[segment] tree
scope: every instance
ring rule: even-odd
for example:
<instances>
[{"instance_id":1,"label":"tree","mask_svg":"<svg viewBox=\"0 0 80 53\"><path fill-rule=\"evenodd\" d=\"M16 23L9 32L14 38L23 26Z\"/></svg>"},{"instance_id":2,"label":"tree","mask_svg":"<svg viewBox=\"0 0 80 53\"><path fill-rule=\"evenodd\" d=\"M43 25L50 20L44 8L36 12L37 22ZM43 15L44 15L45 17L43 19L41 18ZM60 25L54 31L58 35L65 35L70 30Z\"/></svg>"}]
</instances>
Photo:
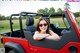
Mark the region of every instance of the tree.
<instances>
[{"instance_id":1,"label":"tree","mask_svg":"<svg viewBox=\"0 0 80 53\"><path fill-rule=\"evenodd\" d=\"M39 9L37 12L41 14L44 14L45 11L43 9Z\"/></svg>"},{"instance_id":2,"label":"tree","mask_svg":"<svg viewBox=\"0 0 80 53\"><path fill-rule=\"evenodd\" d=\"M44 10L44 14L48 14L49 12L48 8L45 8Z\"/></svg>"},{"instance_id":3,"label":"tree","mask_svg":"<svg viewBox=\"0 0 80 53\"><path fill-rule=\"evenodd\" d=\"M52 6L49 11L49 14L54 14L55 12L55 10Z\"/></svg>"},{"instance_id":4,"label":"tree","mask_svg":"<svg viewBox=\"0 0 80 53\"><path fill-rule=\"evenodd\" d=\"M67 8L71 10L70 6L68 2L67 1L64 5L64 10Z\"/></svg>"},{"instance_id":5,"label":"tree","mask_svg":"<svg viewBox=\"0 0 80 53\"><path fill-rule=\"evenodd\" d=\"M80 17L80 13L79 11L79 15Z\"/></svg>"},{"instance_id":6,"label":"tree","mask_svg":"<svg viewBox=\"0 0 80 53\"><path fill-rule=\"evenodd\" d=\"M61 8L58 8L57 12L58 14L62 14L63 12Z\"/></svg>"},{"instance_id":7,"label":"tree","mask_svg":"<svg viewBox=\"0 0 80 53\"><path fill-rule=\"evenodd\" d=\"M6 20L5 16L0 15L0 20Z\"/></svg>"},{"instance_id":8,"label":"tree","mask_svg":"<svg viewBox=\"0 0 80 53\"><path fill-rule=\"evenodd\" d=\"M79 17L80 15L79 14L80 12L76 12L75 14L74 12L75 17Z\"/></svg>"},{"instance_id":9,"label":"tree","mask_svg":"<svg viewBox=\"0 0 80 53\"><path fill-rule=\"evenodd\" d=\"M6 20L9 20L9 16L8 17L7 15Z\"/></svg>"}]
</instances>

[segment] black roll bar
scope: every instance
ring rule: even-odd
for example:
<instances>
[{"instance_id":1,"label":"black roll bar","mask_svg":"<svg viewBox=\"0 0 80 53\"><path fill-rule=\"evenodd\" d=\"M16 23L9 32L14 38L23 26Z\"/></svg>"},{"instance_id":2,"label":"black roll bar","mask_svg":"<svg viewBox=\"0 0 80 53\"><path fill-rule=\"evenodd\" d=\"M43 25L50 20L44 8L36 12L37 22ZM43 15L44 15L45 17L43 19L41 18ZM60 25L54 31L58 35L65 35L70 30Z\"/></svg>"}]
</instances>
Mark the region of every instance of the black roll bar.
<instances>
[{"instance_id":1,"label":"black roll bar","mask_svg":"<svg viewBox=\"0 0 80 53\"><path fill-rule=\"evenodd\" d=\"M19 16L19 14L12 14L10 17L10 22L11 34L10 36L13 35L13 28L12 24L13 24L12 20L12 16Z\"/></svg>"},{"instance_id":2,"label":"black roll bar","mask_svg":"<svg viewBox=\"0 0 80 53\"><path fill-rule=\"evenodd\" d=\"M35 16L39 16L48 17L49 19L49 17L62 16L64 17L66 15L62 14L52 14L48 15L50 14L47 15L35 13L29 12L22 12L18 14L12 14L10 17L10 23L11 33L12 36L13 32L13 28L12 23L13 25L12 20L12 16L19 16L20 27L21 35L23 38L24 36L24 35L22 27L22 17L20 16L26 16L30 14L34 14Z\"/></svg>"},{"instance_id":3,"label":"black roll bar","mask_svg":"<svg viewBox=\"0 0 80 53\"><path fill-rule=\"evenodd\" d=\"M22 17L20 16L24 16L22 11L19 15L19 16L20 28L22 38L24 38L25 37L23 32L22 25Z\"/></svg>"}]
</instances>

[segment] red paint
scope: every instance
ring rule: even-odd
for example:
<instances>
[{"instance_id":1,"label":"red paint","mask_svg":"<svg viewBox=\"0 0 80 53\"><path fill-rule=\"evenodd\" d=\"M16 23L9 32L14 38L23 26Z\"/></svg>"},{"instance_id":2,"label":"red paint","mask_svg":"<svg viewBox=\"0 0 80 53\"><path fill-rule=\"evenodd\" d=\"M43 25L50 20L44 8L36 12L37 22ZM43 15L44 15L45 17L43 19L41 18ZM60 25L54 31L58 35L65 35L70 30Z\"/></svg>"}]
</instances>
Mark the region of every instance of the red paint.
<instances>
[{"instance_id":1,"label":"red paint","mask_svg":"<svg viewBox=\"0 0 80 53\"><path fill-rule=\"evenodd\" d=\"M75 30L77 35L78 35L78 36L80 40L80 32L77 25L73 19L71 15L69 10L68 9L67 7L66 10L68 14L73 26Z\"/></svg>"},{"instance_id":2,"label":"red paint","mask_svg":"<svg viewBox=\"0 0 80 53\"><path fill-rule=\"evenodd\" d=\"M26 52L30 52L29 49L29 44L28 40L27 40L20 38L7 37L3 37L3 43L5 46L5 43L10 42L18 43L19 44L23 47Z\"/></svg>"},{"instance_id":3,"label":"red paint","mask_svg":"<svg viewBox=\"0 0 80 53\"><path fill-rule=\"evenodd\" d=\"M78 49L78 53L80 52L80 43L78 42L70 42L68 43L63 47L59 50L52 49L39 47L35 46L32 46L29 42L28 40L19 38L15 38L7 37L3 37L3 42L4 40L3 44L5 45L5 43L9 42L13 42L19 44L23 47L26 52L27 53L70 53L68 49L70 47L68 46L75 45Z\"/></svg>"}]
</instances>

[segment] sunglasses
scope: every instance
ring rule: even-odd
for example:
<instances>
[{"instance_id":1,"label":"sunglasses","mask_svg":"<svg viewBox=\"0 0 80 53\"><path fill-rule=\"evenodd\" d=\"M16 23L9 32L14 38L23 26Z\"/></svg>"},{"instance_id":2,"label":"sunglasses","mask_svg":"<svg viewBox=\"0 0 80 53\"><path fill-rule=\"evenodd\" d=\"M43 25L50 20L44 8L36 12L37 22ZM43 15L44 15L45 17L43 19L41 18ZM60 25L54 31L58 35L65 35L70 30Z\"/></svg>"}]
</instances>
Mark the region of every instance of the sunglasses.
<instances>
[{"instance_id":1,"label":"sunglasses","mask_svg":"<svg viewBox=\"0 0 80 53\"><path fill-rule=\"evenodd\" d=\"M43 24L39 24L40 27L44 26L42 25L47 26L47 24L45 23Z\"/></svg>"}]
</instances>

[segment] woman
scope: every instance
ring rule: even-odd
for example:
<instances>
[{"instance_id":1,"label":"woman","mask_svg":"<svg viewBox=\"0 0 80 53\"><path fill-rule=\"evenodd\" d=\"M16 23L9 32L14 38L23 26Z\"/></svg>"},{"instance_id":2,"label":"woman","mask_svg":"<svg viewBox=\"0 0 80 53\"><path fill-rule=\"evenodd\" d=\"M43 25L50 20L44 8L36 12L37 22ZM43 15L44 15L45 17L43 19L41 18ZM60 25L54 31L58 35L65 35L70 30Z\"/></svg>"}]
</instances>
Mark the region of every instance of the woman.
<instances>
[{"instance_id":1,"label":"woman","mask_svg":"<svg viewBox=\"0 0 80 53\"><path fill-rule=\"evenodd\" d=\"M35 40L41 40L45 38L53 40L57 40L55 41L60 40L60 38L57 34L50 30L49 31L49 27L50 29L48 21L44 18L41 18L38 23L37 26L37 30L34 35L33 38Z\"/></svg>"}]
</instances>

